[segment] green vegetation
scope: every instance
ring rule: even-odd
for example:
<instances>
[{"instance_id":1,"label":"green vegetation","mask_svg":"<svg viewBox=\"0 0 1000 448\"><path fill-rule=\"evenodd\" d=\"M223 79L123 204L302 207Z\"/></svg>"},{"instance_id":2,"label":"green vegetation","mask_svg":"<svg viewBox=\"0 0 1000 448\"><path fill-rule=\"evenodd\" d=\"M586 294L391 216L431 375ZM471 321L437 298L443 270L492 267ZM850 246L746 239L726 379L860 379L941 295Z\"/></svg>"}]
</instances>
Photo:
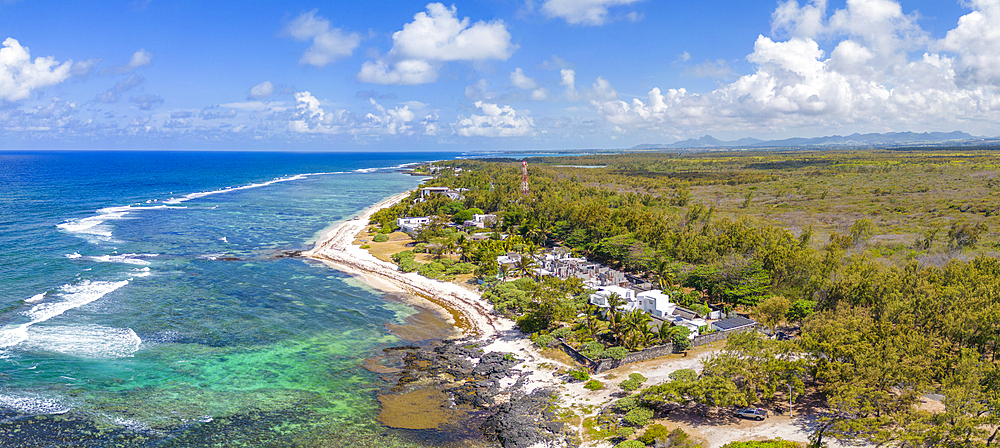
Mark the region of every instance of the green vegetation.
<instances>
[{"instance_id":1,"label":"green vegetation","mask_svg":"<svg viewBox=\"0 0 1000 448\"><path fill-rule=\"evenodd\" d=\"M563 338L591 359L622 358L627 352L671 340L680 348L688 336L670 327L654 332L641 316L615 311L603 314L587 306L584 288L533 276L533 263L541 248L556 246L647 278L687 308L703 310L707 304L754 315L768 328L799 327L798 339L777 341L752 332L729 337L725 350L707 361L703 372L679 371L668 382L647 386L632 409L668 410L690 402L719 407L793 400L814 384L833 411L820 419L813 441L820 446L826 438L885 446L992 446L1000 439L1000 329L1000 261L997 257L1000 204L1000 153L965 151L741 152L684 155L630 154L530 159L531 194L520 196L520 164L469 160L440 163L464 169L458 177L446 169L429 184L468 189L462 202L436 196L424 202L406 202L375 214L372 222L389 229L397 216L433 216L435 222L417 236L426 252L441 260L453 255L475 266L474 274L485 281L484 294L503 312L517 319L522 331L547 335L563 330ZM455 214L475 208L500 216L488 239L479 242L441 224L455 221ZM919 410L917 401L927 392L944 394L943 412ZM494 260L509 251L523 254L519 265L500 268ZM404 255L397 261L404 270L419 262ZM548 165L604 165L592 170Z\"/></svg>"},{"instance_id":2,"label":"green vegetation","mask_svg":"<svg viewBox=\"0 0 1000 448\"><path fill-rule=\"evenodd\" d=\"M650 445L659 444L656 446L664 446L678 448L699 448L702 446L690 439L688 435L682 429L678 428L671 430L660 424L653 424L643 434L636 439L646 445Z\"/></svg>"},{"instance_id":3,"label":"green vegetation","mask_svg":"<svg viewBox=\"0 0 1000 448\"><path fill-rule=\"evenodd\" d=\"M584 389L585 388L592 391L602 390L604 387L602 383L600 381L596 380L590 380L584 385Z\"/></svg>"},{"instance_id":4,"label":"green vegetation","mask_svg":"<svg viewBox=\"0 0 1000 448\"><path fill-rule=\"evenodd\" d=\"M639 389L646 380L644 376L638 373L631 373L628 380L622 381L619 385L621 389L627 392L631 392Z\"/></svg>"},{"instance_id":5,"label":"green vegetation","mask_svg":"<svg viewBox=\"0 0 1000 448\"><path fill-rule=\"evenodd\" d=\"M779 439L773 439L775 440L761 441L754 441L732 442L722 446L724 448L797 448L803 445L790 441L786 441Z\"/></svg>"},{"instance_id":6,"label":"green vegetation","mask_svg":"<svg viewBox=\"0 0 1000 448\"><path fill-rule=\"evenodd\" d=\"M571 377L578 381L587 381L590 379L589 372L586 368L581 367L577 368L571 369L568 373Z\"/></svg>"}]
</instances>

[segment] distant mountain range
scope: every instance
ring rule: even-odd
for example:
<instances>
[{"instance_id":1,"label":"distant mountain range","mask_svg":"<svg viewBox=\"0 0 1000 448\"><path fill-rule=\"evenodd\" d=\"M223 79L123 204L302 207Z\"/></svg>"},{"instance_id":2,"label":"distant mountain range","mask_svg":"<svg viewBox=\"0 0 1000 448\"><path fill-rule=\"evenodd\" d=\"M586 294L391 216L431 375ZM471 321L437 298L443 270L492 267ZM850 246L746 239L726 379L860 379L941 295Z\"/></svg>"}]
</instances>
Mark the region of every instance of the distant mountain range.
<instances>
[{"instance_id":1,"label":"distant mountain range","mask_svg":"<svg viewBox=\"0 0 1000 448\"><path fill-rule=\"evenodd\" d=\"M681 150L752 148L792 148L815 147L889 147L911 145L940 145L946 143L999 143L996 139L985 140L963 132L936 132L922 133L906 132L858 134L843 136L838 135L812 138L793 138L778 140L763 140L752 138L744 138L733 141L723 141L707 135L698 139L689 139L670 144L643 144L632 147L631 150L641 150L677 149Z\"/></svg>"}]
</instances>

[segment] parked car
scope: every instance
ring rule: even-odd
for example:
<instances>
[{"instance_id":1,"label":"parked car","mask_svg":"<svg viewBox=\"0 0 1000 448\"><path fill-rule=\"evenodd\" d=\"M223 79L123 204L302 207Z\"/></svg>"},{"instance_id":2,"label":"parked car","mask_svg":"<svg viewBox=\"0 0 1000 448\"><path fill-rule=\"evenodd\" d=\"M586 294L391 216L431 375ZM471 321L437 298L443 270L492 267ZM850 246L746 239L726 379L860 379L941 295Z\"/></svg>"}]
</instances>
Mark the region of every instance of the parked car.
<instances>
[{"instance_id":1,"label":"parked car","mask_svg":"<svg viewBox=\"0 0 1000 448\"><path fill-rule=\"evenodd\" d=\"M740 409L735 412L735 416L743 418L752 419L759 421L761 421L768 417L768 411L760 408L749 407Z\"/></svg>"}]
</instances>

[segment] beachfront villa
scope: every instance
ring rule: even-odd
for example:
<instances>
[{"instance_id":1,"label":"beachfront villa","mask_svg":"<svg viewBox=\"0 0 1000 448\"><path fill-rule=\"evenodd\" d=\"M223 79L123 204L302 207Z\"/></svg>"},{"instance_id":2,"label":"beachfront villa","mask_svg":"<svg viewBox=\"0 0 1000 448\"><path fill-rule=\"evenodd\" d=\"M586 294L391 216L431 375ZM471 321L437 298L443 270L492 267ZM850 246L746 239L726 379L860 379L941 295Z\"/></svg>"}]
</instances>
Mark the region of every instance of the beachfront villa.
<instances>
[{"instance_id":1,"label":"beachfront villa","mask_svg":"<svg viewBox=\"0 0 1000 448\"><path fill-rule=\"evenodd\" d=\"M497 216L494 214L474 214L473 219L464 221L464 226L469 227L485 228L491 226L497 222Z\"/></svg>"},{"instance_id":2,"label":"beachfront villa","mask_svg":"<svg viewBox=\"0 0 1000 448\"><path fill-rule=\"evenodd\" d=\"M436 194L440 194L448 197L449 199L456 200L462 199L464 192L469 190L464 188L454 189L446 187L426 187L420 189L420 195L417 201L423 202L430 196Z\"/></svg>"},{"instance_id":3,"label":"beachfront villa","mask_svg":"<svg viewBox=\"0 0 1000 448\"><path fill-rule=\"evenodd\" d=\"M430 217L408 217L404 218L397 218L396 223L400 230L406 233L411 234L418 232L422 227L430 222Z\"/></svg>"}]
</instances>

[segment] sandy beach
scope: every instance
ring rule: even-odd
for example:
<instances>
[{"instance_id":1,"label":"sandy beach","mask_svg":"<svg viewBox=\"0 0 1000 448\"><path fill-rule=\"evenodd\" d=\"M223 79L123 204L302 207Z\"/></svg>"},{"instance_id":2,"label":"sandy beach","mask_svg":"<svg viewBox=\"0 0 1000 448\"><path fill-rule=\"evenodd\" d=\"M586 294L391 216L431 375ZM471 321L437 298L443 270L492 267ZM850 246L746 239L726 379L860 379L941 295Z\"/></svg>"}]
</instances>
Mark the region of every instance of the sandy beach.
<instances>
[{"instance_id":1,"label":"sandy beach","mask_svg":"<svg viewBox=\"0 0 1000 448\"><path fill-rule=\"evenodd\" d=\"M318 241L315 247L302 255L320 261L359 278L368 284L383 291L407 293L417 305L438 310L466 337L488 339L516 332L513 321L495 315L491 305L484 300L480 294L456 284L426 278L414 272L406 273L400 272L395 264L380 260L353 243L357 234L366 228L372 215L380 209L394 205L410 196L407 191L380 202L363 211L359 216L341 223L330 230Z\"/></svg>"}]
</instances>

